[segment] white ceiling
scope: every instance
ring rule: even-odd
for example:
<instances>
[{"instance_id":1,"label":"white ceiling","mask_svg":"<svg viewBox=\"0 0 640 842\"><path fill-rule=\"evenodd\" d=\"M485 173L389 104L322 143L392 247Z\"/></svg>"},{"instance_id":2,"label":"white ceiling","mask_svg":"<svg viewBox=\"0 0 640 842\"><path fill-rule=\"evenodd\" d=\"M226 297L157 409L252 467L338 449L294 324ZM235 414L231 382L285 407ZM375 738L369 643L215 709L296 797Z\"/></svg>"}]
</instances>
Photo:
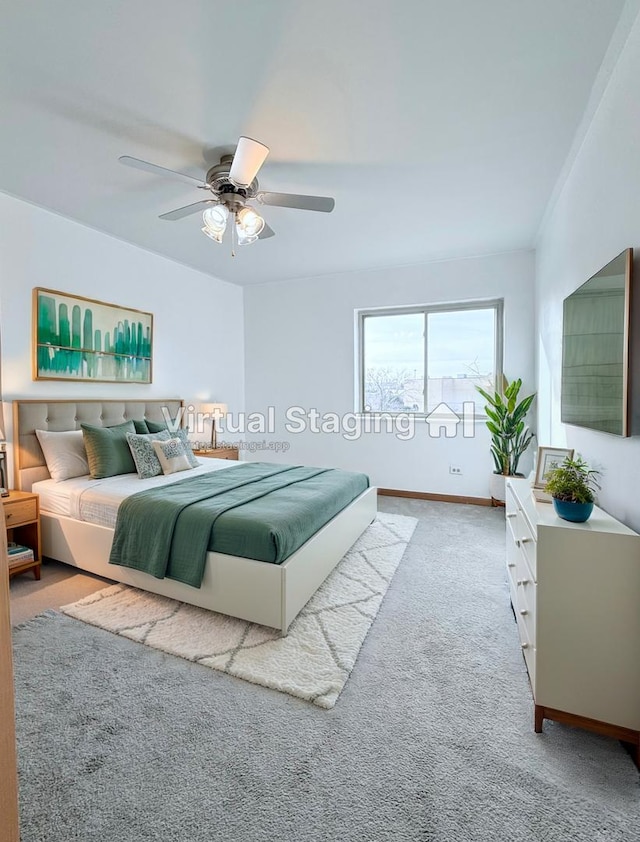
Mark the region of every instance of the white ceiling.
<instances>
[{"instance_id":1,"label":"white ceiling","mask_svg":"<svg viewBox=\"0 0 640 842\"><path fill-rule=\"evenodd\" d=\"M3 4L0 28L0 189L223 279L245 284L532 247L547 202L565 162L625 0L243 0L108 0L31 0ZM175 222L160 221L157 215L203 197L197 189L120 166L116 159L125 153L198 176L243 134L258 138L272 149L259 177L261 189L335 196L336 208L332 215L266 207L263 214L278 236L240 249L237 258L202 235L198 215Z\"/></svg>"}]
</instances>

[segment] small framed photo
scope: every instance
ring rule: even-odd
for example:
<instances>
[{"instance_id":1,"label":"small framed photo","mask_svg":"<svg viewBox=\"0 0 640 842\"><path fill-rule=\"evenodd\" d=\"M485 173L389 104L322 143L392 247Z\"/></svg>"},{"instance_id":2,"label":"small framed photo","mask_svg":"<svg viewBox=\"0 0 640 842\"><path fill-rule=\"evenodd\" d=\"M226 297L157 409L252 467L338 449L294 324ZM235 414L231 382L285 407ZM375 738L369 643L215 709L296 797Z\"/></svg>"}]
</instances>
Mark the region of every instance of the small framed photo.
<instances>
[{"instance_id":1,"label":"small framed photo","mask_svg":"<svg viewBox=\"0 0 640 842\"><path fill-rule=\"evenodd\" d=\"M546 476L551 470L559 465L567 458L573 458L574 453L574 449L569 449L545 447L539 447L538 450L534 488L543 489L546 482Z\"/></svg>"}]
</instances>

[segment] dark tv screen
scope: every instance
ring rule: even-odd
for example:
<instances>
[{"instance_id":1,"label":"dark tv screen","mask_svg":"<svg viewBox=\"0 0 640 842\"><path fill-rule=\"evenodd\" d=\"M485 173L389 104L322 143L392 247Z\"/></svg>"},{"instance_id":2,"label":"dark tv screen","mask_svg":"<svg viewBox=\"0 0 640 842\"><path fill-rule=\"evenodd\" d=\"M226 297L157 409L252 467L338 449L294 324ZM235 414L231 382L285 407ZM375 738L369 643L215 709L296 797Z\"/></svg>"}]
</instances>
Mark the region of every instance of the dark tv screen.
<instances>
[{"instance_id":1,"label":"dark tv screen","mask_svg":"<svg viewBox=\"0 0 640 842\"><path fill-rule=\"evenodd\" d=\"M629 317L632 264L632 249L627 249L603 268L564 300L563 315L561 414L562 422L622 436L629 435L628 404Z\"/></svg>"}]
</instances>

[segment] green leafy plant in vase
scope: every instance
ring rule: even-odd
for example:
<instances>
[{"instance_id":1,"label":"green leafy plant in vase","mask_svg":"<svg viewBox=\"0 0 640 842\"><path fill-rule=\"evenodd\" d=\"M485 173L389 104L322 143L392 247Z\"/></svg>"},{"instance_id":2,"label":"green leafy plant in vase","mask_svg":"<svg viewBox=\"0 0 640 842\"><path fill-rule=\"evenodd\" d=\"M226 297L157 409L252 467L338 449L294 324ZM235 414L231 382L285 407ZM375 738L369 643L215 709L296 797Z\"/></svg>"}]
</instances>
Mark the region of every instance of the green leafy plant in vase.
<instances>
[{"instance_id":1,"label":"green leafy plant in vase","mask_svg":"<svg viewBox=\"0 0 640 842\"><path fill-rule=\"evenodd\" d=\"M560 518L573 522L584 522L589 518L593 510L596 490L600 488L596 478L600 472L590 468L582 457L578 456L572 459L568 457L561 463L548 472L544 490L552 496L554 508Z\"/></svg>"},{"instance_id":2,"label":"green leafy plant in vase","mask_svg":"<svg viewBox=\"0 0 640 842\"><path fill-rule=\"evenodd\" d=\"M486 425L491 434L491 452L495 467L491 485L491 495L494 500L505 501L505 478L509 476L518 476L519 461L527 449L534 435L526 425L525 418L535 397L535 393L518 400L522 384L521 378L510 382L503 376L501 390L490 393L477 386L477 390L487 402L485 409L487 417Z\"/></svg>"}]
</instances>

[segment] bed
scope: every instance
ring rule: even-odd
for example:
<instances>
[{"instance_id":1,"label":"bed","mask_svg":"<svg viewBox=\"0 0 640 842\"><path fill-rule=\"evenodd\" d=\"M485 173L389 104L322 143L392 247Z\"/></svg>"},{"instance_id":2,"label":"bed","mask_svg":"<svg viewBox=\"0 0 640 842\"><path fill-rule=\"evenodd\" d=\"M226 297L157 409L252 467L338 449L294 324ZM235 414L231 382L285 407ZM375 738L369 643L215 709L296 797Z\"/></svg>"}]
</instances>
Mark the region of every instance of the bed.
<instances>
[{"instance_id":1,"label":"bed","mask_svg":"<svg viewBox=\"0 0 640 842\"><path fill-rule=\"evenodd\" d=\"M333 517L281 564L211 551L207 552L202 581L200 588L167 578L157 578L143 571L109 564L109 559L114 536L113 519L113 501L119 494L112 495L111 511L92 518L95 522L80 519L79 501L83 499L82 478L55 483L51 480L35 430L55 431L78 430L82 423L110 427L131 419L162 422L164 407L173 418L182 406L180 399L138 401L90 400L14 401L14 446L15 484L18 489L40 492L42 544L43 555L107 578L217 612L278 629L285 635L293 620L347 551L376 516L376 488L367 488ZM193 473L232 471L239 464L223 460L207 459ZM100 485L108 498L109 482ZM134 488L137 480L130 478L129 484Z\"/></svg>"}]
</instances>

